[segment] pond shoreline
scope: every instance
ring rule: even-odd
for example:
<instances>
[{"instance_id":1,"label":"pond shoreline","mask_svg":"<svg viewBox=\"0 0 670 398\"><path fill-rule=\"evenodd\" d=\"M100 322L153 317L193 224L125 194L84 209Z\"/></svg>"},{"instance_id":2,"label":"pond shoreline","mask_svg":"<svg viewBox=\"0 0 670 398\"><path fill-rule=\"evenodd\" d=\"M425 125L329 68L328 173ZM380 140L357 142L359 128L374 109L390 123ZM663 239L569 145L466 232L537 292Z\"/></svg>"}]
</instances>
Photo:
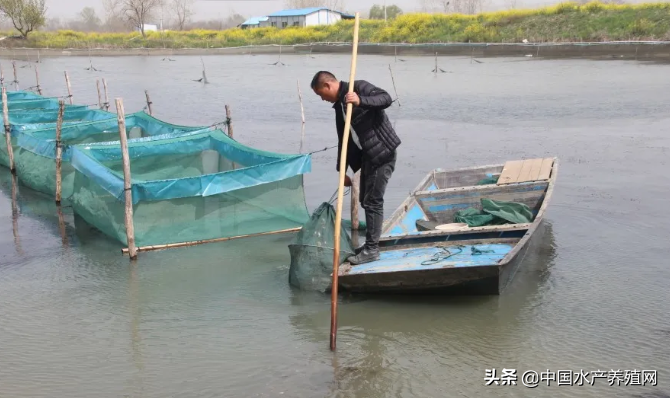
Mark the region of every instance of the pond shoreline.
<instances>
[{"instance_id":1,"label":"pond shoreline","mask_svg":"<svg viewBox=\"0 0 670 398\"><path fill-rule=\"evenodd\" d=\"M359 43L358 53L364 55L413 56L435 56L436 52L439 56L470 56L479 58L521 56L548 58L644 59L649 60L670 60L670 42L633 42L549 43L463 43L391 44ZM312 44L251 46L220 48L122 48L110 49L104 48L74 49L20 48L0 48L0 56L26 61L44 57L83 56L202 56L218 55L281 54L291 55L311 53L316 54L351 54L351 43L313 43Z\"/></svg>"}]
</instances>

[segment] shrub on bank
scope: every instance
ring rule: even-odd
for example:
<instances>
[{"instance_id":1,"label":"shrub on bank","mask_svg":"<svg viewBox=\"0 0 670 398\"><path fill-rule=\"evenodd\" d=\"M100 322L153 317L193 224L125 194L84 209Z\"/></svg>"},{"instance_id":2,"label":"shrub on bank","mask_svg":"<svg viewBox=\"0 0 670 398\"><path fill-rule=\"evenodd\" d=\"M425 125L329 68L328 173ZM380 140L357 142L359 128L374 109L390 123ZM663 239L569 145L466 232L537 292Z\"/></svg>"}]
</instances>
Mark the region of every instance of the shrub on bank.
<instances>
[{"instance_id":1,"label":"shrub on bank","mask_svg":"<svg viewBox=\"0 0 670 398\"><path fill-rule=\"evenodd\" d=\"M483 43L519 42L525 39L532 42L596 41L619 40L670 40L670 3L650 3L631 5L608 4L594 1L585 4L568 2L537 9L525 9L483 13L475 15L453 14L429 14L421 13L405 14L387 22L380 20L361 20L359 41L372 43L421 43L470 42ZM289 27L284 29L270 28L242 29L236 28L220 31L194 30L188 31L148 32L146 38L137 33L88 33L66 30L55 32L33 32L28 40L10 40L3 43L12 46L46 48L215 48L251 45L280 44L288 45L319 42L351 42L354 21L348 20L331 25L302 28Z\"/></svg>"}]
</instances>

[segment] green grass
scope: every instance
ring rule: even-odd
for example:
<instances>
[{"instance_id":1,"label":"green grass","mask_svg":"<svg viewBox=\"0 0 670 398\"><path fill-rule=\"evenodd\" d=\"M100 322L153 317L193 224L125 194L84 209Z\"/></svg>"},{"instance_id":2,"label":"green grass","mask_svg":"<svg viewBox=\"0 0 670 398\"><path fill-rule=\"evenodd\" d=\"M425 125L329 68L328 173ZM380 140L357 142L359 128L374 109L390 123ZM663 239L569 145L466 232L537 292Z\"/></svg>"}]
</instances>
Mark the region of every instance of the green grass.
<instances>
[{"instance_id":1,"label":"green grass","mask_svg":"<svg viewBox=\"0 0 670 398\"><path fill-rule=\"evenodd\" d=\"M633 5L617 5L594 2L581 5L569 2L545 8L484 13L476 15L448 14L405 14L387 23L379 20L361 20L359 41L371 43L429 43L446 42L500 43L521 42L524 38L531 42L603 41L628 40L670 40L670 3L649 3ZM284 29L269 28L242 30L237 28L220 31L195 30L182 32L149 33L145 39L138 33L86 33L70 31L46 32L34 32L28 40L11 40L4 43L14 46L41 48L215 48L251 45L280 44L288 45L315 42L351 42L353 32L353 21L343 21L335 25Z\"/></svg>"}]
</instances>

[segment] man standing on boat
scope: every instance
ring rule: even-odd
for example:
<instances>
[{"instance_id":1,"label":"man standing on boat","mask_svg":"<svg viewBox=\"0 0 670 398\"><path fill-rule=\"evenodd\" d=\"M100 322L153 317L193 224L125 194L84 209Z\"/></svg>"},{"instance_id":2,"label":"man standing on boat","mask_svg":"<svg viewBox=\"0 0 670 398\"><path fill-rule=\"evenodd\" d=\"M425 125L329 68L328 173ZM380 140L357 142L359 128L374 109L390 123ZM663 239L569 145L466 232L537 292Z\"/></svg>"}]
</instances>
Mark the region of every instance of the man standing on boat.
<instances>
[{"instance_id":1,"label":"man standing on boat","mask_svg":"<svg viewBox=\"0 0 670 398\"><path fill-rule=\"evenodd\" d=\"M337 171L339 171L347 104L353 104L350 136L346 163L354 173L361 169L360 202L365 212L367 228L365 244L356 250L356 254L346 259L353 265L371 262L379 259L379 243L383 221L384 196L388 182L394 171L397 156L396 149L401 143L384 110L394 102L386 91L363 80L355 80L353 93L348 93L350 83L338 80L331 72L319 71L313 78L311 86L315 93L325 101L333 103L338 139ZM345 186L351 186L351 180L348 174L345 178Z\"/></svg>"}]
</instances>

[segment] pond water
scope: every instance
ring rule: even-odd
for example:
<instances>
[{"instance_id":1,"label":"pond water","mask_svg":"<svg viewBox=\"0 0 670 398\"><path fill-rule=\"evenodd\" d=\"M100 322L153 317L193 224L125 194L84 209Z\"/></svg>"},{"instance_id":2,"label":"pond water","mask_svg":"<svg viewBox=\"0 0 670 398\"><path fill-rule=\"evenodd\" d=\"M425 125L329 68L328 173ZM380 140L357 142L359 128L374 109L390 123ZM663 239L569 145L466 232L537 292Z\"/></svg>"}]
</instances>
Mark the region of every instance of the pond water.
<instances>
[{"instance_id":1,"label":"pond water","mask_svg":"<svg viewBox=\"0 0 670 398\"><path fill-rule=\"evenodd\" d=\"M14 191L8 170L0 169L0 396L13 397L367 397L562 397L668 397L670 364L669 215L670 98L668 65L622 61L544 60L527 57L481 59L481 63L458 57L439 58L441 73L433 74L434 59L427 57L359 56L357 75L395 94L388 63L392 65L399 100L388 112L403 142L384 203L388 217L428 171L498 163L515 158L558 156L560 163L557 185L542 228L511 286L499 297L412 298L344 296L339 307L338 351L329 352L329 296L292 290L288 284L289 236L264 237L144 254L132 265L120 252L120 245L92 231L67 208L63 209L64 231L52 200L19 185ZM333 108L312 93L308 85L317 70L329 70L347 81L350 63L348 55L283 55L284 66L273 66L277 55L189 57L155 57L41 58L40 75L44 95L66 96L63 70L69 71L75 103L97 104L96 78L107 78L111 99L122 97L127 114L144 108L144 89L151 93L155 116L172 124L207 125L225 120L224 104L231 105L236 140L259 149L296 153L300 146L300 108L296 82L302 89L306 120L305 149L311 151L336 144ZM304 178L310 211L329 199L338 186L334 151L314 154L312 173ZM523 387L521 377L526 370L586 372L592 385ZM610 386L609 370L657 371L657 384ZM485 386L485 371L492 368L517 369L517 386ZM18 63L21 89L34 85L34 64ZM203 61L210 84L199 83ZM8 81L10 63L2 59ZM592 379L598 369L607 377ZM100 72L88 71L91 62Z\"/></svg>"}]
</instances>

